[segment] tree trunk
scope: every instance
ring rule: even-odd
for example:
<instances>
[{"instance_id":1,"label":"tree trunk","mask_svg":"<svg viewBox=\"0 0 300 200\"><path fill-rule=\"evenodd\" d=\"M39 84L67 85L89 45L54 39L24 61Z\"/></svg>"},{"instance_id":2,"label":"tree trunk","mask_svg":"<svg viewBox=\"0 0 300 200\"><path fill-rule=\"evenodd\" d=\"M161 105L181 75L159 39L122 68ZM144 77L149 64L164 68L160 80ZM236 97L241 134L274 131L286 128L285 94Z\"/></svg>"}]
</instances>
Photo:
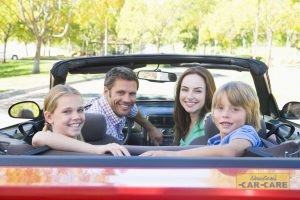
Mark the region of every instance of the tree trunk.
<instances>
[{"instance_id":1,"label":"tree trunk","mask_svg":"<svg viewBox=\"0 0 300 200\"><path fill-rule=\"evenodd\" d=\"M26 53L27 58L29 54L28 51L28 44L25 40L24 44Z\"/></svg>"},{"instance_id":2,"label":"tree trunk","mask_svg":"<svg viewBox=\"0 0 300 200\"><path fill-rule=\"evenodd\" d=\"M198 26L197 41L197 45L196 49L197 53L200 53L201 43L200 45L200 40L201 34L200 33L201 29L200 31L201 25ZM204 51L205 53L205 50Z\"/></svg>"},{"instance_id":3,"label":"tree trunk","mask_svg":"<svg viewBox=\"0 0 300 200\"><path fill-rule=\"evenodd\" d=\"M33 69L32 74L39 74L40 72L40 53L41 49L42 39L41 37L38 37L36 41L36 51L34 61L34 65Z\"/></svg>"},{"instance_id":4,"label":"tree trunk","mask_svg":"<svg viewBox=\"0 0 300 200\"><path fill-rule=\"evenodd\" d=\"M6 55L7 43L7 39L2 40L4 41L4 45L3 54L3 63L6 63Z\"/></svg>"},{"instance_id":5,"label":"tree trunk","mask_svg":"<svg viewBox=\"0 0 300 200\"><path fill-rule=\"evenodd\" d=\"M9 25L9 27L7 31L4 31L3 38L4 49L3 50L3 63L6 63L6 59L7 47L8 40L10 36L11 25Z\"/></svg>"},{"instance_id":6,"label":"tree trunk","mask_svg":"<svg viewBox=\"0 0 300 200\"><path fill-rule=\"evenodd\" d=\"M267 64L270 68L271 60L272 48L273 32L269 27L267 34L267 42L268 40L267 47L267 51L268 49L267 53L267 57L266 62L267 60Z\"/></svg>"},{"instance_id":7,"label":"tree trunk","mask_svg":"<svg viewBox=\"0 0 300 200\"><path fill-rule=\"evenodd\" d=\"M257 56L256 53L257 46L258 40L258 36L259 24L260 8L260 0L257 0L257 9L255 23L255 28L253 34L253 38L254 42L253 40L252 56L255 60Z\"/></svg>"},{"instance_id":8,"label":"tree trunk","mask_svg":"<svg viewBox=\"0 0 300 200\"><path fill-rule=\"evenodd\" d=\"M156 49L157 53L160 53L161 41L160 43L161 39L160 41L160 36L157 36L156 45Z\"/></svg>"}]
</instances>

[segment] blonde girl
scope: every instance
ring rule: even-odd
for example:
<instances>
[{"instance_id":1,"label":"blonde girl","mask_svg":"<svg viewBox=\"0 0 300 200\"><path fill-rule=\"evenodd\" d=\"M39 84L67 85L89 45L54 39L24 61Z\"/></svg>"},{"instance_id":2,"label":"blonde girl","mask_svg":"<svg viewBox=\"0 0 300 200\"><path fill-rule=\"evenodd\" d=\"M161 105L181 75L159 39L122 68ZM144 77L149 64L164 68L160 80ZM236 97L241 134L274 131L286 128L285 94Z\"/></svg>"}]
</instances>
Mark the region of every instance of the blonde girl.
<instances>
[{"instance_id":1,"label":"blonde girl","mask_svg":"<svg viewBox=\"0 0 300 200\"><path fill-rule=\"evenodd\" d=\"M81 134L81 130L85 122L85 118L83 100L79 92L75 89L67 85L56 85L49 91L44 100L44 110L45 125L42 131L35 134L32 140L32 146L38 147L46 145L57 150L79 152L97 154L103 154L109 152L115 156L130 155L126 148L118 144L114 143L103 145L92 145L84 142Z\"/></svg>"}]
</instances>

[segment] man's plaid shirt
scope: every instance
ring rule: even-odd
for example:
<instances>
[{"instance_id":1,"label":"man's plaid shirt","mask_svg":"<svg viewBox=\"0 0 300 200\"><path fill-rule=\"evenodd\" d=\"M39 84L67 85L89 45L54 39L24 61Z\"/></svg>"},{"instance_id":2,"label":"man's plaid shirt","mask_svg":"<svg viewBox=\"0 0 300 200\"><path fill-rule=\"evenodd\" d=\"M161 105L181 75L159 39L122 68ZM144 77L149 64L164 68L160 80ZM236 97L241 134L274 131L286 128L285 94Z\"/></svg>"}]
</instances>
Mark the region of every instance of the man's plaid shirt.
<instances>
[{"instance_id":1,"label":"man's plaid shirt","mask_svg":"<svg viewBox=\"0 0 300 200\"><path fill-rule=\"evenodd\" d=\"M105 96L101 96L94 99L89 102L85 107L85 112L90 113L98 113L103 114L106 120L107 128L106 134L114 137L119 140L123 140L124 139L124 135L122 131L125 125L126 120L125 116L121 117L117 116L111 108ZM126 116L129 117L134 117L137 115L138 109L136 105L134 105L131 109L130 113Z\"/></svg>"}]
</instances>

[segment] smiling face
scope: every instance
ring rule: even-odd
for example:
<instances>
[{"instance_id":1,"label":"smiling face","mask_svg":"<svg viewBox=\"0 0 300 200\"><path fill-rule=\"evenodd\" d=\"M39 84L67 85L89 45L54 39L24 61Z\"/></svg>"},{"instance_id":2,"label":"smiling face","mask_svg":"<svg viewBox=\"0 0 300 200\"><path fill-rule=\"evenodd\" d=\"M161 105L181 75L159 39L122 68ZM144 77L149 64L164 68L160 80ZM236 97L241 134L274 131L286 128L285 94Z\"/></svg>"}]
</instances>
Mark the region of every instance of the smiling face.
<instances>
[{"instance_id":1,"label":"smiling face","mask_svg":"<svg viewBox=\"0 0 300 200\"><path fill-rule=\"evenodd\" d=\"M213 120L220 132L222 138L231 132L239 128L244 125L245 125L246 121L246 111L243 107L239 106L235 106L230 103L226 94L224 94L220 100L220 101L215 107L212 111Z\"/></svg>"},{"instance_id":2,"label":"smiling face","mask_svg":"<svg viewBox=\"0 0 300 200\"><path fill-rule=\"evenodd\" d=\"M182 106L185 110L187 112L191 114L199 114L205 103L206 91L206 87L204 79L200 76L196 74L191 74L184 77L181 84L180 93L179 99Z\"/></svg>"},{"instance_id":3,"label":"smiling face","mask_svg":"<svg viewBox=\"0 0 300 200\"><path fill-rule=\"evenodd\" d=\"M104 94L110 106L116 115L120 116L119 117L128 115L130 111L130 110L134 105L136 101L137 84L136 81L130 81L121 79L117 79L113 84L112 88L110 90L106 87L104 87Z\"/></svg>"},{"instance_id":4,"label":"smiling face","mask_svg":"<svg viewBox=\"0 0 300 200\"><path fill-rule=\"evenodd\" d=\"M81 132L81 130L84 124L85 118L83 103L83 101L80 95L72 94L68 94L61 96L57 101L57 106L53 113L51 113L47 111L45 113L45 118L48 123L52 125L52 131L58 133L74 138L76 138Z\"/></svg>"}]
</instances>

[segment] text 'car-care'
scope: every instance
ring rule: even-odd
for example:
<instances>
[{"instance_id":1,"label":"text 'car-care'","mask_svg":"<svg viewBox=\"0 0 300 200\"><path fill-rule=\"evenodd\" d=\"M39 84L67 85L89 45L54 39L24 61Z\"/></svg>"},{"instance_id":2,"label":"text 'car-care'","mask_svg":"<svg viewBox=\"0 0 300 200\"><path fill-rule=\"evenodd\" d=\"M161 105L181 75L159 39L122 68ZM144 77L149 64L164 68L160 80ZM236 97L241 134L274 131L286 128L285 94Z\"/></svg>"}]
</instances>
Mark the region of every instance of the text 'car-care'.
<instances>
[{"instance_id":1,"label":"text 'car-care'","mask_svg":"<svg viewBox=\"0 0 300 200\"><path fill-rule=\"evenodd\" d=\"M250 174L237 174L237 181L236 188L239 189L248 189L246 190L253 189L261 189L270 190L274 189L278 190L289 190L290 188L290 174L286 173L275 173L271 174L267 173L252 173Z\"/></svg>"}]
</instances>

